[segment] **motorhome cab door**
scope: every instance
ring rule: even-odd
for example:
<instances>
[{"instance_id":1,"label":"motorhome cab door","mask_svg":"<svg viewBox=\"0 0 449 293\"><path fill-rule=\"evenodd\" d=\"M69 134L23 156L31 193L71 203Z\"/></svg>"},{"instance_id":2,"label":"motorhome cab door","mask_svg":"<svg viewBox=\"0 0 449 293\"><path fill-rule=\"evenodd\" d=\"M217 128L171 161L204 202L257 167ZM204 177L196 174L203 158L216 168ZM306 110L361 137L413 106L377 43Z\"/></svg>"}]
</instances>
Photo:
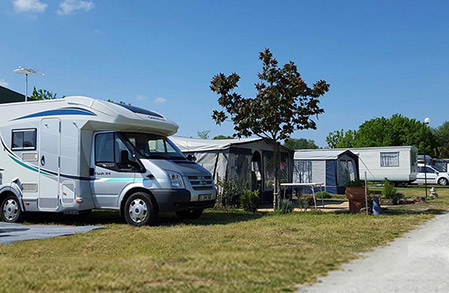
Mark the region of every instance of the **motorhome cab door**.
<instances>
[{"instance_id":1,"label":"motorhome cab door","mask_svg":"<svg viewBox=\"0 0 449 293\"><path fill-rule=\"evenodd\" d=\"M122 164L121 156L125 154L128 158L127 161L131 162L133 158L130 150L127 146L125 142L119 134L112 132L107 132L103 133L97 133L94 137L94 144L92 162L93 180L91 180L91 187L96 208L110 208L114 209L118 207L118 199L121 192L127 185L134 182L137 169L133 166L126 163Z\"/></svg>"},{"instance_id":2,"label":"motorhome cab door","mask_svg":"<svg viewBox=\"0 0 449 293\"><path fill-rule=\"evenodd\" d=\"M38 205L40 210L54 210L58 209L59 203L60 152L61 150L60 143L61 134L60 132L61 128L61 121L57 118L46 118L41 120L40 126L39 153L39 196Z\"/></svg>"}]
</instances>

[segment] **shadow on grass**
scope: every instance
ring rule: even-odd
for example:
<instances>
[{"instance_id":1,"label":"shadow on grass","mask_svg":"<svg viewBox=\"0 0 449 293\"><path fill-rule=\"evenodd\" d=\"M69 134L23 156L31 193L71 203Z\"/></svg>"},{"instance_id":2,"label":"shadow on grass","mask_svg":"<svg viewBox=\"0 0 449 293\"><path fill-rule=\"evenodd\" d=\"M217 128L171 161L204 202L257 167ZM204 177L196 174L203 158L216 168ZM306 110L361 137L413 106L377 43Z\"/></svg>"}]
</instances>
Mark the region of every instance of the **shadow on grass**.
<instances>
[{"instance_id":1,"label":"shadow on grass","mask_svg":"<svg viewBox=\"0 0 449 293\"><path fill-rule=\"evenodd\" d=\"M48 224L71 225L81 226L90 225L126 224L125 220L121 217L118 212L108 211L94 211L89 215L66 215L59 213L46 213L42 212L36 213L27 213L25 219L25 224ZM246 213L236 210L225 211L207 210L203 214L199 219L193 220L181 220L174 214L160 214L153 225L154 226L172 226L182 224L186 224L198 226L217 225L223 225L247 221L255 220L265 216L265 214L261 213L254 214Z\"/></svg>"},{"instance_id":2,"label":"shadow on grass","mask_svg":"<svg viewBox=\"0 0 449 293\"><path fill-rule=\"evenodd\" d=\"M399 209L391 209L383 208L382 211L383 214L388 215L424 215L428 214L433 215L439 215L447 213L448 211L443 209L439 209L431 208L419 210L403 209L397 208Z\"/></svg>"}]
</instances>

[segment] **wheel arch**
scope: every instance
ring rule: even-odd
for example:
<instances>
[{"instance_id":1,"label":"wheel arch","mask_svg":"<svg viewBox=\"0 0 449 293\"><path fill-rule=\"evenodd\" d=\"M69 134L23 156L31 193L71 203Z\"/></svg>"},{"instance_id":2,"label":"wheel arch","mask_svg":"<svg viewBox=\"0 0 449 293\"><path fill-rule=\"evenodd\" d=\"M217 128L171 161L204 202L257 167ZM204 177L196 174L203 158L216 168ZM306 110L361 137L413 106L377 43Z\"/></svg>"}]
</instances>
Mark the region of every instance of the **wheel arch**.
<instances>
[{"instance_id":1,"label":"wheel arch","mask_svg":"<svg viewBox=\"0 0 449 293\"><path fill-rule=\"evenodd\" d=\"M156 200L154 196L151 191L143 187L139 186L134 186L125 190L120 198L119 209L120 214L122 217L124 210L125 204L128 198L133 194L137 192L143 192L149 195L150 199L152 202L157 213L159 212L159 208Z\"/></svg>"},{"instance_id":2,"label":"wheel arch","mask_svg":"<svg viewBox=\"0 0 449 293\"><path fill-rule=\"evenodd\" d=\"M1 187L0 188L0 203L3 202L3 199L10 195L13 195L18 199L20 207L22 212L26 211L25 210L23 202L22 194L18 187L14 186L15 184L13 185L5 185Z\"/></svg>"}]
</instances>

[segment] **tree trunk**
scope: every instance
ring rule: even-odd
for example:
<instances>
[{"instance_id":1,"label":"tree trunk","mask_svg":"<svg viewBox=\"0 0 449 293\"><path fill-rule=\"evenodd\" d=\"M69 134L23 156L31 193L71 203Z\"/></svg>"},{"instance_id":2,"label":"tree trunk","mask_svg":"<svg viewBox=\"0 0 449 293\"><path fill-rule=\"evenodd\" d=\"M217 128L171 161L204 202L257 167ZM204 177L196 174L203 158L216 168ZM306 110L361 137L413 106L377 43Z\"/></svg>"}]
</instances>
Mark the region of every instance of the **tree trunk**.
<instances>
[{"instance_id":1,"label":"tree trunk","mask_svg":"<svg viewBox=\"0 0 449 293\"><path fill-rule=\"evenodd\" d=\"M274 180L273 201L273 209L275 210L280 208L280 192L281 194L280 185L280 156L281 150L280 145L278 142L274 142Z\"/></svg>"}]
</instances>

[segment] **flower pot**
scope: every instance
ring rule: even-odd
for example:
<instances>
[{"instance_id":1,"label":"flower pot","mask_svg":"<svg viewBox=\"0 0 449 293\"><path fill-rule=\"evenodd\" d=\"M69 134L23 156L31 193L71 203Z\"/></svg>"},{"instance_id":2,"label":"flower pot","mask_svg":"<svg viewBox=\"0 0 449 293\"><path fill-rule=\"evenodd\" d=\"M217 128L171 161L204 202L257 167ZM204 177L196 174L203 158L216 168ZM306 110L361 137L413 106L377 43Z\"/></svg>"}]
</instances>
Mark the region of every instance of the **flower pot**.
<instances>
[{"instance_id":1,"label":"flower pot","mask_svg":"<svg viewBox=\"0 0 449 293\"><path fill-rule=\"evenodd\" d=\"M348 197L349 203L349 211L352 213L360 213L360 210L365 207L365 188L363 187L346 187L345 192L347 199Z\"/></svg>"}]
</instances>

